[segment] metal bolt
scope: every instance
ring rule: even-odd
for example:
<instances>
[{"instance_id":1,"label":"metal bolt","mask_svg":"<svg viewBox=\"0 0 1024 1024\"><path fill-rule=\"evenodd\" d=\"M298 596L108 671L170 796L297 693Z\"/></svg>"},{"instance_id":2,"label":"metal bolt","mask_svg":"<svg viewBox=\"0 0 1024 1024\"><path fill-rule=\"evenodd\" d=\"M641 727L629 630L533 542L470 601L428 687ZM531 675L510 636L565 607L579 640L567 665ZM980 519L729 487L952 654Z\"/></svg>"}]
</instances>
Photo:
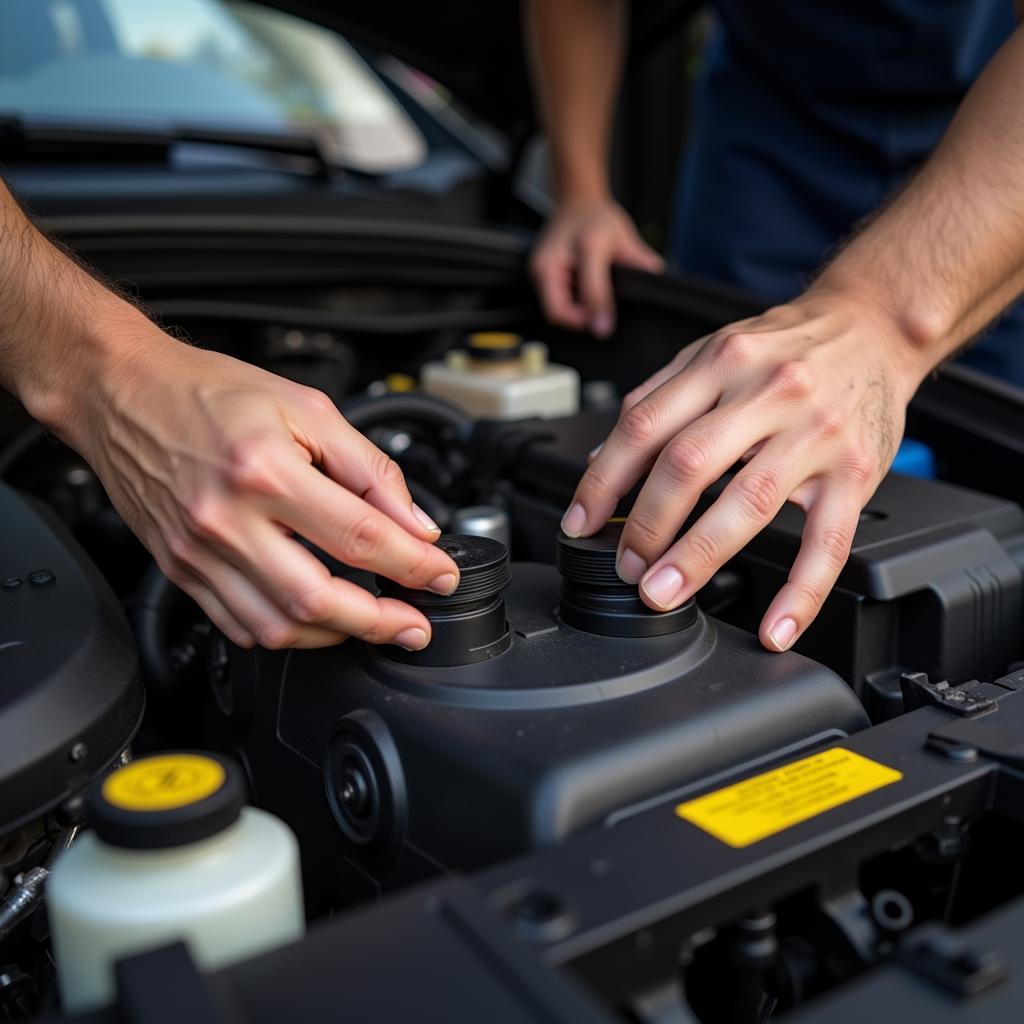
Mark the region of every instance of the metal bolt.
<instances>
[{"instance_id":1,"label":"metal bolt","mask_svg":"<svg viewBox=\"0 0 1024 1024\"><path fill-rule=\"evenodd\" d=\"M88 750L87 746L84 742L78 741L70 748L69 757L72 762L80 762L87 756Z\"/></svg>"}]
</instances>

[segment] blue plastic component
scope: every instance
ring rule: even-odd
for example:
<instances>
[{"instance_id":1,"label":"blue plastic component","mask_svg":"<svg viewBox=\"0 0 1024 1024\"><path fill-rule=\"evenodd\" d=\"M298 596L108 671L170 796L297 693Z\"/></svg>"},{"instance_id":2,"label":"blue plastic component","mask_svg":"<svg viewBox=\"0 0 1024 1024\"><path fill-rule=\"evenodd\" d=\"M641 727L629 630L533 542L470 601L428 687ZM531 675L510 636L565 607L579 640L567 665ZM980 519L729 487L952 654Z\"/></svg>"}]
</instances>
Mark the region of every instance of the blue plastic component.
<instances>
[{"instance_id":1,"label":"blue plastic component","mask_svg":"<svg viewBox=\"0 0 1024 1024\"><path fill-rule=\"evenodd\" d=\"M901 444L892 465L892 471L911 476L928 479L935 479L937 475L935 455L931 448L923 442L906 437Z\"/></svg>"}]
</instances>

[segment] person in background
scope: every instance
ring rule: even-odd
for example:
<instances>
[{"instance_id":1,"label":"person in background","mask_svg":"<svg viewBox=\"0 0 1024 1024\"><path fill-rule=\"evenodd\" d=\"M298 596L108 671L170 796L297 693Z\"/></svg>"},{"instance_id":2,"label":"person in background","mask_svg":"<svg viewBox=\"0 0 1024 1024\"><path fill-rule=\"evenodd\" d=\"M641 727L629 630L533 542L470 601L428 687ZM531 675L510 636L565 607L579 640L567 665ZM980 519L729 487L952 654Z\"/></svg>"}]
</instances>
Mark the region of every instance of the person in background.
<instances>
[{"instance_id":1,"label":"person in background","mask_svg":"<svg viewBox=\"0 0 1024 1024\"><path fill-rule=\"evenodd\" d=\"M590 535L603 525L620 499L647 475L623 531L617 569L651 608L668 611L688 599L790 501L807 513L801 548L787 581L764 614L759 637L768 649L787 651L812 622L847 560L860 513L888 469L902 437L906 406L925 377L991 325L1024 290L1024 36L1011 0L717 0L718 28L710 44L697 102L697 127L683 168L670 253L682 271L750 288L776 303L760 315L725 327L683 348L669 364L627 395L616 427L595 453L562 521L569 536ZM663 264L612 197L605 164L626 37L628 0L529 0L526 13L537 95L550 143L556 207L532 255L532 269L546 314L556 323L604 337L613 332L615 312L609 270L616 263L658 272ZM970 356L976 365L1024 383L1021 313L1014 309ZM746 462L711 506L677 541L677 534L705 489L739 461Z\"/></svg>"}]
</instances>

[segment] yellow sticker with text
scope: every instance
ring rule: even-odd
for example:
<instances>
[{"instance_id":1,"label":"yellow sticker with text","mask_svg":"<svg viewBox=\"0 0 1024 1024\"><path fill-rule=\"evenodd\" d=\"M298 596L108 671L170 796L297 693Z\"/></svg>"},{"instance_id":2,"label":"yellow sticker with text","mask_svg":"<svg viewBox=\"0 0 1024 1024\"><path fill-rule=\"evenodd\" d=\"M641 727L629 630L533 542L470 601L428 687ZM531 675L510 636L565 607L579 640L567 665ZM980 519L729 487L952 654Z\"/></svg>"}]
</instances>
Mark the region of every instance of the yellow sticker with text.
<instances>
[{"instance_id":1,"label":"yellow sticker with text","mask_svg":"<svg viewBox=\"0 0 1024 1024\"><path fill-rule=\"evenodd\" d=\"M158 811L174 809L196 803L216 793L224 783L225 773L223 766L212 758L194 754L166 754L143 758L113 772L103 783L101 792L104 799L113 806L130 811Z\"/></svg>"},{"instance_id":2,"label":"yellow sticker with text","mask_svg":"<svg viewBox=\"0 0 1024 1024\"><path fill-rule=\"evenodd\" d=\"M846 749L832 748L681 804L675 808L675 813L730 846L737 848L745 847L850 801L900 780L903 774L896 770Z\"/></svg>"}]
</instances>

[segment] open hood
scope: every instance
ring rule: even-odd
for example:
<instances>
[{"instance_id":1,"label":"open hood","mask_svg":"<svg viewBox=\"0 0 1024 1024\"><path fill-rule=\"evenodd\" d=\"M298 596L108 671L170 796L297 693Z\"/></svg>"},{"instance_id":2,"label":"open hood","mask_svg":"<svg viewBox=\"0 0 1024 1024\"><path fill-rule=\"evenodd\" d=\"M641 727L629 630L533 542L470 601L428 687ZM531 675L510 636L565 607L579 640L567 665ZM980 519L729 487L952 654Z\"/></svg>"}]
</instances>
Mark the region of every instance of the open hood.
<instances>
[{"instance_id":1,"label":"open hood","mask_svg":"<svg viewBox=\"0 0 1024 1024\"><path fill-rule=\"evenodd\" d=\"M512 137L523 137L535 124L521 24L521 3L516 0L447 0L441 3L410 4L404 0L263 0L269 4L341 32L349 40L392 55L430 75L453 93L459 101ZM678 23L702 6L699 0L633 0L631 7L630 63L640 59L665 37L668 26Z\"/></svg>"}]
</instances>

